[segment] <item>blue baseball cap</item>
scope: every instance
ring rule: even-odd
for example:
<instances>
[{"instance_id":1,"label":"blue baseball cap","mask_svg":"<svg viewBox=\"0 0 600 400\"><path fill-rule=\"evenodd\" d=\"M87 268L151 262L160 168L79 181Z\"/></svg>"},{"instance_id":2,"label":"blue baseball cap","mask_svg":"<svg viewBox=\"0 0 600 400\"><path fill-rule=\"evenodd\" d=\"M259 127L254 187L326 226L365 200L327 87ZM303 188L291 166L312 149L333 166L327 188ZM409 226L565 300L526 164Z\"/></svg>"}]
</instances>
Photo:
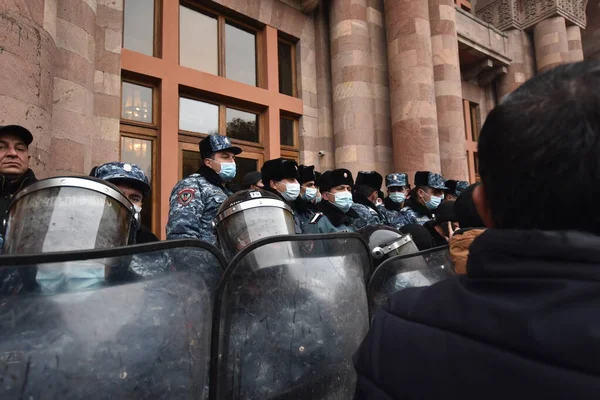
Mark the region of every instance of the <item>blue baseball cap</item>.
<instances>
[{"instance_id":1,"label":"blue baseball cap","mask_svg":"<svg viewBox=\"0 0 600 400\"><path fill-rule=\"evenodd\" d=\"M111 182L118 181L124 181L139 189L143 192L144 198L150 191L151 187L148 178L141 168L134 164L119 162L110 162L93 168L90 175L97 178Z\"/></svg>"},{"instance_id":2,"label":"blue baseball cap","mask_svg":"<svg viewBox=\"0 0 600 400\"><path fill-rule=\"evenodd\" d=\"M242 149L238 147L232 145L230 138L225 136L217 135L210 135L205 138L201 141L199 145L200 153L202 158L207 158L212 154L218 152L222 152L226 151L237 155L241 153Z\"/></svg>"}]
</instances>

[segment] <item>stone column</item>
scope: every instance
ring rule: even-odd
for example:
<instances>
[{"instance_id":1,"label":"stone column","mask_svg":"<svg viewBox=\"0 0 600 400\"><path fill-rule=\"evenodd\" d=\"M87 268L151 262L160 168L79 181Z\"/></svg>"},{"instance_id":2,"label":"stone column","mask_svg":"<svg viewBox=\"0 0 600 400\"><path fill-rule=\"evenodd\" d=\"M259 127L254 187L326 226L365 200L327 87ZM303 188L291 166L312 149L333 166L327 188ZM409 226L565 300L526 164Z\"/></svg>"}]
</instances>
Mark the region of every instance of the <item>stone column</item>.
<instances>
[{"instance_id":1,"label":"stone column","mask_svg":"<svg viewBox=\"0 0 600 400\"><path fill-rule=\"evenodd\" d=\"M534 61L531 40L528 34L518 29L511 29L504 32L508 37L508 41L509 55L512 61L508 68L507 74L500 76L497 82L498 99L500 100L507 95L515 90L526 81L535 75Z\"/></svg>"},{"instance_id":2,"label":"stone column","mask_svg":"<svg viewBox=\"0 0 600 400\"><path fill-rule=\"evenodd\" d=\"M569 62L569 48L567 36L566 23L564 17L557 16L546 19L538 23L534 28L534 38L537 67L538 72L542 72L548 70L561 64Z\"/></svg>"},{"instance_id":3,"label":"stone column","mask_svg":"<svg viewBox=\"0 0 600 400\"><path fill-rule=\"evenodd\" d=\"M355 174L360 170L375 170L375 164L374 95L372 80L372 60L368 26L366 1L358 2L354 0L332 0L330 7L331 52L334 120L333 124L336 150L335 154L336 168L348 168Z\"/></svg>"},{"instance_id":4,"label":"stone column","mask_svg":"<svg viewBox=\"0 0 600 400\"><path fill-rule=\"evenodd\" d=\"M318 157L318 163L315 163L316 169L322 172L335 168L335 147L333 131L333 123L331 73L331 64L329 30L329 14L325 5L321 2L315 14L315 55L317 79L316 83L317 87L318 121L318 140L316 146L316 151L325 151L325 155Z\"/></svg>"},{"instance_id":5,"label":"stone column","mask_svg":"<svg viewBox=\"0 0 600 400\"><path fill-rule=\"evenodd\" d=\"M441 172L434 82L428 2L421 0L385 0L385 14L388 45L389 74L393 143L394 165L395 171L408 173L412 180L416 170L427 170Z\"/></svg>"},{"instance_id":6,"label":"stone column","mask_svg":"<svg viewBox=\"0 0 600 400\"><path fill-rule=\"evenodd\" d=\"M96 3L83 0L58 0L56 27L57 49L54 61L55 69L52 118L51 159L50 168L56 174L77 174L89 172L92 166L92 152L91 145L94 129L94 75L96 15Z\"/></svg>"},{"instance_id":7,"label":"stone column","mask_svg":"<svg viewBox=\"0 0 600 400\"><path fill-rule=\"evenodd\" d=\"M375 112L374 116L375 134L375 150L376 170L384 176L392 172L392 143L390 105L388 75L388 64L386 34L385 30L383 13L384 9L384 4L383 0L367 0L367 18L368 22L373 63L372 72Z\"/></svg>"},{"instance_id":8,"label":"stone column","mask_svg":"<svg viewBox=\"0 0 600 400\"><path fill-rule=\"evenodd\" d=\"M582 45L582 41L581 32L579 26L574 25L567 27L567 32L569 55L569 62L574 62L583 61L584 57Z\"/></svg>"},{"instance_id":9,"label":"stone column","mask_svg":"<svg viewBox=\"0 0 600 400\"><path fill-rule=\"evenodd\" d=\"M446 179L468 180L468 168L464 143L465 132L463 106L461 77L456 26L456 15L454 0L429 0L429 12L431 24L431 34L435 88L441 163L441 172Z\"/></svg>"},{"instance_id":10,"label":"stone column","mask_svg":"<svg viewBox=\"0 0 600 400\"><path fill-rule=\"evenodd\" d=\"M30 148L30 166L40 178L48 176L46 169L50 161L50 151L52 101L54 68L52 61L56 48L55 44L56 32L56 2L51 0L32 2L28 7L17 1L1 2L0 13L0 83L0 124L19 124L28 128L35 138Z\"/></svg>"}]
</instances>

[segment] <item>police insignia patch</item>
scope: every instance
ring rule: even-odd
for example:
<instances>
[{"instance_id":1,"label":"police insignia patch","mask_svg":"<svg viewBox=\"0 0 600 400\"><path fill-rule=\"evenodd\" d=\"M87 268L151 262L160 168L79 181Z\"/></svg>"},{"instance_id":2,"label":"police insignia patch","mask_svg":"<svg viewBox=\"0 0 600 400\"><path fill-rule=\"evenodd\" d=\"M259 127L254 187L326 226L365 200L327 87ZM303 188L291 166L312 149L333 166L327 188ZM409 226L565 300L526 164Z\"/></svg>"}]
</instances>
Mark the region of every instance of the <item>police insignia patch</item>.
<instances>
[{"instance_id":1,"label":"police insignia patch","mask_svg":"<svg viewBox=\"0 0 600 400\"><path fill-rule=\"evenodd\" d=\"M187 205L194 199L195 191L194 189L190 188L184 188L177 193L178 201L181 205Z\"/></svg>"}]
</instances>

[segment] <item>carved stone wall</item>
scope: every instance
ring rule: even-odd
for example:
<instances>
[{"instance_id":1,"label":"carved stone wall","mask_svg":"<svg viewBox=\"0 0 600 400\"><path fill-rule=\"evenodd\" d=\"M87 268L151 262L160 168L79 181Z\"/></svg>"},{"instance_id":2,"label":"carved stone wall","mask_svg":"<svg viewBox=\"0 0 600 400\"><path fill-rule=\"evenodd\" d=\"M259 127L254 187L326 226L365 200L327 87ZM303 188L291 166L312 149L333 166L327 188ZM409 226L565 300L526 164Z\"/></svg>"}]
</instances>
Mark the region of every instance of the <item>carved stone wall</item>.
<instances>
[{"instance_id":1,"label":"carved stone wall","mask_svg":"<svg viewBox=\"0 0 600 400\"><path fill-rule=\"evenodd\" d=\"M586 14L585 12L588 0L483 0L477 3L476 10L477 17L491 24L500 30L517 29L527 29L534 26L539 22L550 17L557 16L562 16L570 23L585 29L586 23Z\"/></svg>"}]
</instances>

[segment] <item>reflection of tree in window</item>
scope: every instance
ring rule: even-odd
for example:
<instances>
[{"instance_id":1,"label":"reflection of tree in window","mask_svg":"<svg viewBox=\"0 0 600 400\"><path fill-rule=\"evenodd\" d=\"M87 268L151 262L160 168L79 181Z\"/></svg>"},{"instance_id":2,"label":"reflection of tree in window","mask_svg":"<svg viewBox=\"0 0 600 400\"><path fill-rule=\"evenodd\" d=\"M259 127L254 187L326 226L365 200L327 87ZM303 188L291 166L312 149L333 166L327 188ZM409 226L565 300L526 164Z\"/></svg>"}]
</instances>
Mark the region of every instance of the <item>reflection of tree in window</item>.
<instances>
[{"instance_id":1,"label":"reflection of tree in window","mask_svg":"<svg viewBox=\"0 0 600 400\"><path fill-rule=\"evenodd\" d=\"M234 118L233 120L227 123L227 136L242 140L254 142L258 141L257 140L257 136L256 121L247 121L240 118Z\"/></svg>"}]
</instances>

